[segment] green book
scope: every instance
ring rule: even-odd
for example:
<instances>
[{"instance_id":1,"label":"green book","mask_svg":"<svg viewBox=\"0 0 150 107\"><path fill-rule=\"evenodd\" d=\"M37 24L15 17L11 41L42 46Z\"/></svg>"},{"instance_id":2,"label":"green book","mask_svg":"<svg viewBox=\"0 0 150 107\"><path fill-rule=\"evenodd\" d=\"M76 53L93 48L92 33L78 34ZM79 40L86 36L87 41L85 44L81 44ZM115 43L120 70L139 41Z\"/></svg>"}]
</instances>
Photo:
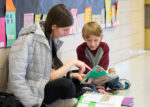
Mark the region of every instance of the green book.
<instances>
[{"instance_id":1,"label":"green book","mask_svg":"<svg viewBox=\"0 0 150 107\"><path fill-rule=\"evenodd\" d=\"M100 85L109 81L115 78L117 78L112 75L108 74L107 73L104 68L101 68L103 67L96 65L98 66L96 66L90 71L89 71L81 83L83 83L87 82L89 78L92 78L93 79L93 83L97 85Z\"/></svg>"}]
</instances>

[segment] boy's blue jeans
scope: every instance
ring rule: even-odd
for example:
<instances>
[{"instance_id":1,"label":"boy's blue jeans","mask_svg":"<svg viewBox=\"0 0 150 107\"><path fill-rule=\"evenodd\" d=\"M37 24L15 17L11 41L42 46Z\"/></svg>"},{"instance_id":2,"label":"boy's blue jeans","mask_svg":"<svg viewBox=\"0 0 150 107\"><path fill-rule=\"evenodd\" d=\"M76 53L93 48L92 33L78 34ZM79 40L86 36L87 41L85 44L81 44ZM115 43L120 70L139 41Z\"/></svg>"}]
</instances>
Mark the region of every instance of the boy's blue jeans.
<instances>
[{"instance_id":1,"label":"boy's blue jeans","mask_svg":"<svg viewBox=\"0 0 150 107\"><path fill-rule=\"evenodd\" d=\"M106 83L106 88L109 87L111 89L116 89L120 88L120 86L119 77L116 77L116 78Z\"/></svg>"},{"instance_id":2,"label":"boy's blue jeans","mask_svg":"<svg viewBox=\"0 0 150 107\"><path fill-rule=\"evenodd\" d=\"M105 82L105 87L108 88L108 87L113 90L116 89L120 88L119 77L116 77L116 78L106 83ZM94 84L84 84L84 87L88 87L92 89L94 91L98 92Z\"/></svg>"}]
</instances>

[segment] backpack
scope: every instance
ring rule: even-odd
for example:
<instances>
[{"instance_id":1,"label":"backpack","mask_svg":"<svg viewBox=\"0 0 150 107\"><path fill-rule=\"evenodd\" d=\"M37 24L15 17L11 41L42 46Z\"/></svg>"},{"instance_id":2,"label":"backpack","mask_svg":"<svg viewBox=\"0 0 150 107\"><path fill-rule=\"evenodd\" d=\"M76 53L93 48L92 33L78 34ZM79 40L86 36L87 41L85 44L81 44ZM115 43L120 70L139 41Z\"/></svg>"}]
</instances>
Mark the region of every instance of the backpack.
<instances>
[{"instance_id":1,"label":"backpack","mask_svg":"<svg viewBox=\"0 0 150 107\"><path fill-rule=\"evenodd\" d=\"M2 92L0 92L0 107L24 107L17 98L13 95L8 93Z\"/></svg>"}]
</instances>

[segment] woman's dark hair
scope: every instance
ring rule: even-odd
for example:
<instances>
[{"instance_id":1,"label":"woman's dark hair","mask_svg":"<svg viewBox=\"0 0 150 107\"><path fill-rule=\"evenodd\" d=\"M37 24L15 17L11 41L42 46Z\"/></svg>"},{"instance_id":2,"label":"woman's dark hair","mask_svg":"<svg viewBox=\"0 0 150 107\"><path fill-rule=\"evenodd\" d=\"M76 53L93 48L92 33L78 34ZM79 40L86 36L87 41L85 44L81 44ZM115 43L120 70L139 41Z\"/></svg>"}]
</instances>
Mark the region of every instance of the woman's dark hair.
<instances>
[{"instance_id":1,"label":"woman's dark hair","mask_svg":"<svg viewBox=\"0 0 150 107\"><path fill-rule=\"evenodd\" d=\"M68 10L64 4L60 4L56 5L50 9L50 11L48 13L46 20L44 24L45 34L48 39L50 39L50 35L52 31L51 27L52 25L56 25L58 27L66 27L71 26L73 22L72 20L72 16L70 12Z\"/></svg>"}]
</instances>

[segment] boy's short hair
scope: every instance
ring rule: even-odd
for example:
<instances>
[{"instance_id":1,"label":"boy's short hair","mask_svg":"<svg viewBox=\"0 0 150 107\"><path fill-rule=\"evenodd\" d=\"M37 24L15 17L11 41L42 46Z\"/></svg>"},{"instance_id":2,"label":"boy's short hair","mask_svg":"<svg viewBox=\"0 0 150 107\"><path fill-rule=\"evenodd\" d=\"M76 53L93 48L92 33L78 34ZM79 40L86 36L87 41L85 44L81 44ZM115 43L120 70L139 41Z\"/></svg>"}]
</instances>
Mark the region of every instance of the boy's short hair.
<instances>
[{"instance_id":1,"label":"boy's short hair","mask_svg":"<svg viewBox=\"0 0 150 107\"><path fill-rule=\"evenodd\" d=\"M88 39L90 35L94 35L98 37L100 37L102 33L102 29L98 23L96 22L95 22L92 21L87 23L83 26L82 31L82 35L83 37Z\"/></svg>"}]
</instances>

